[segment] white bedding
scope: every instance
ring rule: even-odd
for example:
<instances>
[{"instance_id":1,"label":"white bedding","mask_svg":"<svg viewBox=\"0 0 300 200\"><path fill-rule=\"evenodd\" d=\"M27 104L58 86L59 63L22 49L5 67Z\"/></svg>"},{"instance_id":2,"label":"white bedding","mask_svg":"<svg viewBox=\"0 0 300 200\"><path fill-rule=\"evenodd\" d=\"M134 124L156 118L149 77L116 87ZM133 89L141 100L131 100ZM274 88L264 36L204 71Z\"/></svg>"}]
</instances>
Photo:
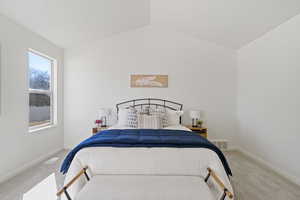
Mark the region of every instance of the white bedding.
<instances>
[{"instance_id":1,"label":"white bedding","mask_svg":"<svg viewBox=\"0 0 300 200\"><path fill-rule=\"evenodd\" d=\"M200 200L202 199L198 197L206 197L202 200L211 199L215 200L211 191L202 178L194 176L195 177L187 176L148 176L126 175L108 175L104 176L98 176L91 180L83 189L76 198L76 200L96 200L100 199L109 200L111 199L118 200ZM97 194L101 193L101 198Z\"/></svg>"},{"instance_id":2,"label":"white bedding","mask_svg":"<svg viewBox=\"0 0 300 200\"><path fill-rule=\"evenodd\" d=\"M126 200L132 200L139 199L140 195L147 195L144 199L166 200L181 199L175 197L171 194L166 196L165 191L170 191L180 185L176 181L185 181L187 187L180 187L177 191L173 191L175 196L179 197L189 191L189 195L194 196L188 200L194 199L213 200L218 199L222 193L210 177L209 184L204 183L204 178L207 174L207 167L212 168L224 182L227 188L232 192L232 187L221 162L216 153L208 149L202 148L126 148L104 147L92 147L81 150L77 153L72 163L66 176L65 183L69 181L85 166L89 166L88 172L92 181L87 184L85 177L83 176L68 189L71 197L76 197L75 200L96 200L95 197L99 194L104 196L106 200L115 200L119 199ZM137 188L135 191L135 184L144 186L139 184L140 179L145 180L144 185L147 190L143 193ZM166 127L166 129L190 130L182 126L173 126L171 127ZM157 189L158 183L164 183L160 186L165 188ZM115 126L110 129L118 129L127 127L121 127ZM128 191L122 188L128 183ZM196 182L200 184L195 187ZM103 188L107 188L104 192Z\"/></svg>"},{"instance_id":3,"label":"white bedding","mask_svg":"<svg viewBox=\"0 0 300 200\"><path fill-rule=\"evenodd\" d=\"M173 126L168 126L162 129L177 130L179 130L192 131L184 126L180 125L171 125ZM112 126L107 129L137 129L135 128L123 126L121 126L117 124L117 125Z\"/></svg>"},{"instance_id":4,"label":"white bedding","mask_svg":"<svg viewBox=\"0 0 300 200\"><path fill-rule=\"evenodd\" d=\"M184 126L180 125L171 125L173 126L169 126L162 129L176 130L179 130L190 131L192 131Z\"/></svg>"}]
</instances>

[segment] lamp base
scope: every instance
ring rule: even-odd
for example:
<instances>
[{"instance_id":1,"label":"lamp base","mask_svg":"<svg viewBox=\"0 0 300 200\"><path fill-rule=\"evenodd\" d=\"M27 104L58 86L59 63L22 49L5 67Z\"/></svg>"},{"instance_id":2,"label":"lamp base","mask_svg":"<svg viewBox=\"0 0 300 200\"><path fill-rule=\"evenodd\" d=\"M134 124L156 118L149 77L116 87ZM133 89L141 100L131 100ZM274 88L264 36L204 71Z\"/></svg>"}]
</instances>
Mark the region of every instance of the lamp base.
<instances>
[{"instance_id":1,"label":"lamp base","mask_svg":"<svg viewBox=\"0 0 300 200\"><path fill-rule=\"evenodd\" d=\"M192 122L192 127L197 127L197 126L195 122L196 121L193 117Z\"/></svg>"}]
</instances>

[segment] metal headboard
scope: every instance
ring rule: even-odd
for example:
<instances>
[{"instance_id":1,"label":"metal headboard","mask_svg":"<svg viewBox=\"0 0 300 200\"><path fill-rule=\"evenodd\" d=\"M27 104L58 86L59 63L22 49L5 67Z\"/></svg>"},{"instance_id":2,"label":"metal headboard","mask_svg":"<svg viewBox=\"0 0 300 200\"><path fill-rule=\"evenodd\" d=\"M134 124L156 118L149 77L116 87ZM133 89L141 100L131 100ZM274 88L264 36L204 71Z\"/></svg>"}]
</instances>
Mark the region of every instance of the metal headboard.
<instances>
[{"instance_id":1,"label":"metal headboard","mask_svg":"<svg viewBox=\"0 0 300 200\"><path fill-rule=\"evenodd\" d=\"M172 110L180 110L180 112L183 108L183 104L167 100L155 98L140 98L142 99L137 99L126 101L116 104L117 112L118 113L120 108L123 107L127 108L132 107L138 107L142 110L144 105L145 106L149 107L153 106L156 108L162 107L165 108ZM180 125L182 121L182 120L181 116L180 119Z\"/></svg>"},{"instance_id":2,"label":"metal headboard","mask_svg":"<svg viewBox=\"0 0 300 200\"><path fill-rule=\"evenodd\" d=\"M128 108L131 107L138 107L142 109L143 109L144 106L150 107L153 106L157 108L160 107L166 108L172 110L182 110L183 108L183 104L167 100L154 98L140 98L142 99L137 99L126 101L116 104L117 112L119 112L119 109L122 107Z\"/></svg>"}]
</instances>

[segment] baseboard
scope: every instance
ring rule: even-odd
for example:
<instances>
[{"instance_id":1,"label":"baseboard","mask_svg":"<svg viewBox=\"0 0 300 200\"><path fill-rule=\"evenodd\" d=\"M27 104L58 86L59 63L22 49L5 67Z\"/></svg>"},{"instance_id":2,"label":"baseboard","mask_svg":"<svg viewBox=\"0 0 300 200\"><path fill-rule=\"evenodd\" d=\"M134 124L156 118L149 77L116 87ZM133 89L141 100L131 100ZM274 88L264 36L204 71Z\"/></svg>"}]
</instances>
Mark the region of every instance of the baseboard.
<instances>
[{"instance_id":1,"label":"baseboard","mask_svg":"<svg viewBox=\"0 0 300 200\"><path fill-rule=\"evenodd\" d=\"M235 149L246 156L252 160L258 163L269 170L271 170L278 175L282 177L292 183L298 186L300 186L300 179L294 176L279 168L261 158L239 147Z\"/></svg>"},{"instance_id":2,"label":"baseboard","mask_svg":"<svg viewBox=\"0 0 300 200\"><path fill-rule=\"evenodd\" d=\"M56 154L60 151L64 149L62 148L56 150L46 154L47 155L40 156L40 157L29 162L23 165L22 166L8 172L3 176L0 176L0 183L1 183L8 180L21 173L27 170L37 164L45 160L46 160Z\"/></svg>"}]
</instances>

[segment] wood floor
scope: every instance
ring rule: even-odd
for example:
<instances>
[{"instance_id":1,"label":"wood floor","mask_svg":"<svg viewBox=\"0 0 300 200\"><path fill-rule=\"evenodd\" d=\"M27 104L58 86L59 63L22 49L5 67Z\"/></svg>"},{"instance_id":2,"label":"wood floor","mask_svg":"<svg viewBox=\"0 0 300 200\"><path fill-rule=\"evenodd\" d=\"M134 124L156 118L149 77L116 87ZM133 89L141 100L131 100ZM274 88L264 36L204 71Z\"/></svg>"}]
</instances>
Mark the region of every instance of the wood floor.
<instances>
[{"instance_id":1,"label":"wood floor","mask_svg":"<svg viewBox=\"0 0 300 200\"><path fill-rule=\"evenodd\" d=\"M227 152L225 157L227 157L234 175L232 180L236 195L236 199L241 200L265 200L269 199L274 200L300 200L300 188L281 177L238 152ZM54 156L55 158L42 163L4 183L0 184L0 200L52 200L54 199L48 195L45 196L41 199L28 199L27 195L32 189L40 187L38 183L42 182L50 177L55 177L56 184L59 188L62 186L64 177L58 172L58 169L62 159L66 155L67 151L63 151Z\"/></svg>"},{"instance_id":2,"label":"wood floor","mask_svg":"<svg viewBox=\"0 0 300 200\"><path fill-rule=\"evenodd\" d=\"M271 170L250 159L243 154L239 152L229 152L225 153L228 160L233 173L232 183L235 189L236 195L239 200L268 200L266 199L275 200L300 200L300 187L290 182L284 178L278 175Z\"/></svg>"}]
</instances>

